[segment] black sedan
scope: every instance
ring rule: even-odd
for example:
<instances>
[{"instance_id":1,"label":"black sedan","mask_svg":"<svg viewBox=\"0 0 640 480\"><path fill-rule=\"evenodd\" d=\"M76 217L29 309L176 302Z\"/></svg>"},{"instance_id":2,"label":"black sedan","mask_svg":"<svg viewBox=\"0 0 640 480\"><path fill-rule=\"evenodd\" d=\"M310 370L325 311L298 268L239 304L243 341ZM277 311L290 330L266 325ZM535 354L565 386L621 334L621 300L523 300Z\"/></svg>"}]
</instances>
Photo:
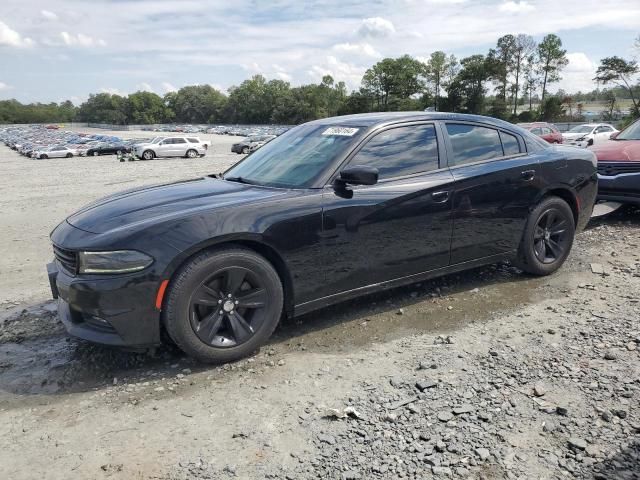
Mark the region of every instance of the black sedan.
<instances>
[{"instance_id":1,"label":"black sedan","mask_svg":"<svg viewBox=\"0 0 640 480\"><path fill-rule=\"evenodd\" d=\"M60 316L70 334L92 341L127 347L148 347L168 337L187 353L205 362L226 362L251 354L268 339L283 315L296 316L352 297L508 259L530 274L547 275L559 269L570 252L575 234L588 223L598 186L594 154L586 150L552 146L514 125L485 117L438 113L376 113L323 119L293 128L220 175L131 190L96 201L67 218L51 234L55 259L47 269Z\"/></svg>"},{"instance_id":2,"label":"black sedan","mask_svg":"<svg viewBox=\"0 0 640 480\"><path fill-rule=\"evenodd\" d=\"M131 152L131 146L123 144L113 143L108 144L103 144L93 147L89 148L86 152L86 156L112 155L114 154L129 153Z\"/></svg>"}]
</instances>

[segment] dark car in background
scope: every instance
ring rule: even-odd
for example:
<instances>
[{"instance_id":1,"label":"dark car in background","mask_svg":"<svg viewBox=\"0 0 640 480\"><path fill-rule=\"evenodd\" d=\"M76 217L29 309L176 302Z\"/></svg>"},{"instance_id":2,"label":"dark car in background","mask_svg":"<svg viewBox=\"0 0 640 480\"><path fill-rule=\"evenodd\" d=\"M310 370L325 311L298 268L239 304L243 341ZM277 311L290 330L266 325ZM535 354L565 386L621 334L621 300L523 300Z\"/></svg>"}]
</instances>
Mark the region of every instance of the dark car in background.
<instances>
[{"instance_id":1,"label":"dark car in background","mask_svg":"<svg viewBox=\"0 0 640 480\"><path fill-rule=\"evenodd\" d=\"M256 150L275 138L275 135L261 135L257 136L251 136L239 142L232 145L231 150L232 152L242 154L247 154L251 152Z\"/></svg>"},{"instance_id":2,"label":"dark car in background","mask_svg":"<svg viewBox=\"0 0 640 480\"><path fill-rule=\"evenodd\" d=\"M185 352L205 362L227 362L251 354L267 340L283 315L295 316L360 295L508 259L530 274L547 275L559 269L570 252L575 234L588 223L597 191L595 156L589 150L551 146L525 130L499 120L473 115L409 112L354 115L323 119L292 128L220 175L126 191L98 200L68 217L51 232L55 261L48 265L49 278L61 320L71 335L110 345L140 348L156 345L167 336Z\"/></svg>"},{"instance_id":3,"label":"dark car in background","mask_svg":"<svg viewBox=\"0 0 640 480\"><path fill-rule=\"evenodd\" d=\"M563 143L563 138L562 134L555 125L545 122L534 122L532 123L521 123L517 125L521 127L540 137L549 143L554 144L559 144Z\"/></svg>"},{"instance_id":4,"label":"dark car in background","mask_svg":"<svg viewBox=\"0 0 640 480\"><path fill-rule=\"evenodd\" d=\"M131 153L131 146L120 143L105 143L97 146L94 146L86 150L86 156L110 155L124 153Z\"/></svg>"},{"instance_id":5,"label":"dark car in background","mask_svg":"<svg viewBox=\"0 0 640 480\"><path fill-rule=\"evenodd\" d=\"M640 119L622 131L613 133L608 141L602 142L588 148L597 156L598 162L599 185L598 200L619 202L625 204L631 204L640 205Z\"/></svg>"}]
</instances>

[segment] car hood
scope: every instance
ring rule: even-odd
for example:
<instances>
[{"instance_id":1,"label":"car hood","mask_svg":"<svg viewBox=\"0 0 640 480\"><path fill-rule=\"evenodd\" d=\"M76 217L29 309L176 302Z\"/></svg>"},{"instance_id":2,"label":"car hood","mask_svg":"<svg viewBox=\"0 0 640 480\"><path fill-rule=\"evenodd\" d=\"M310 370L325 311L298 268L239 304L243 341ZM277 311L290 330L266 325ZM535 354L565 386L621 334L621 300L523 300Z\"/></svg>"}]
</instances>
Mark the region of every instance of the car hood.
<instances>
[{"instance_id":1,"label":"car hood","mask_svg":"<svg viewBox=\"0 0 640 480\"><path fill-rule=\"evenodd\" d=\"M588 133L573 133L565 132L567 133L562 133L563 138L568 139L576 139L584 136L591 135Z\"/></svg>"},{"instance_id":2,"label":"car hood","mask_svg":"<svg viewBox=\"0 0 640 480\"><path fill-rule=\"evenodd\" d=\"M636 162L640 162L640 140L611 140L592 147L590 148L596 155L599 161L619 161L623 162L627 161Z\"/></svg>"},{"instance_id":3,"label":"car hood","mask_svg":"<svg viewBox=\"0 0 640 480\"><path fill-rule=\"evenodd\" d=\"M84 231L101 234L120 229L133 228L149 222L156 222L182 215L195 214L200 211L207 210L233 205L240 205L286 195L288 191L223 181L209 177L135 189L122 192L103 198L84 207L67 218L68 223Z\"/></svg>"}]
</instances>

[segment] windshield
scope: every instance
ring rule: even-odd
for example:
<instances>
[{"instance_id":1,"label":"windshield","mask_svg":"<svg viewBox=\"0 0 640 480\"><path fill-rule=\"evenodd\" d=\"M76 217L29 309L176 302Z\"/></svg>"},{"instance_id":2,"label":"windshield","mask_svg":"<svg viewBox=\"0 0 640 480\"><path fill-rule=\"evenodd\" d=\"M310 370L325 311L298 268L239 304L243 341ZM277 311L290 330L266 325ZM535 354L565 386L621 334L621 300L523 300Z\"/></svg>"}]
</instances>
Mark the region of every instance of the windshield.
<instances>
[{"instance_id":1,"label":"windshield","mask_svg":"<svg viewBox=\"0 0 640 480\"><path fill-rule=\"evenodd\" d=\"M631 125L618 134L615 140L640 140L640 121L637 121Z\"/></svg>"},{"instance_id":2,"label":"windshield","mask_svg":"<svg viewBox=\"0 0 640 480\"><path fill-rule=\"evenodd\" d=\"M593 130L593 126L584 125L580 125L582 126L577 126L568 131L571 133L589 133Z\"/></svg>"},{"instance_id":3,"label":"windshield","mask_svg":"<svg viewBox=\"0 0 640 480\"><path fill-rule=\"evenodd\" d=\"M326 169L335 158L355 142L364 132L366 128L356 127L341 127L322 125L303 125L292 129L268 143L264 146L230 169L224 175L225 179L235 178L251 184L293 188L300 188L309 187Z\"/></svg>"},{"instance_id":4,"label":"windshield","mask_svg":"<svg viewBox=\"0 0 640 480\"><path fill-rule=\"evenodd\" d=\"M156 144L160 142L165 137L155 137L154 139L149 142L152 144Z\"/></svg>"}]
</instances>

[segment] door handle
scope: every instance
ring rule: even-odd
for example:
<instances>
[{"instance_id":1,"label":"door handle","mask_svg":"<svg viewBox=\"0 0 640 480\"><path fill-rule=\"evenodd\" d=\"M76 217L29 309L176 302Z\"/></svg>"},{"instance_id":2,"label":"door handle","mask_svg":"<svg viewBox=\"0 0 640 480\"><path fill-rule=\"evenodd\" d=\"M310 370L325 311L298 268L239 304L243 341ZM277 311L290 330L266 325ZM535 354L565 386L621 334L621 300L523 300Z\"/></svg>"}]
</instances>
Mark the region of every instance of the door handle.
<instances>
[{"instance_id":1,"label":"door handle","mask_svg":"<svg viewBox=\"0 0 640 480\"><path fill-rule=\"evenodd\" d=\"M435 192L431 194L432 200L436 203L445 203L449 198L450 192L448 191L438 191L440 192Z\"/></svg>"},{"instance_id":2,"label":"door handle","mask_svg":"<svg viewBox=\"0 0 640 480\"><path fill-rule=\"evenodd\" d=\"M521 172L521 176L524 181L532 181L535 177L535 170L527 170Z\"/></svg>"}]
</instances>

